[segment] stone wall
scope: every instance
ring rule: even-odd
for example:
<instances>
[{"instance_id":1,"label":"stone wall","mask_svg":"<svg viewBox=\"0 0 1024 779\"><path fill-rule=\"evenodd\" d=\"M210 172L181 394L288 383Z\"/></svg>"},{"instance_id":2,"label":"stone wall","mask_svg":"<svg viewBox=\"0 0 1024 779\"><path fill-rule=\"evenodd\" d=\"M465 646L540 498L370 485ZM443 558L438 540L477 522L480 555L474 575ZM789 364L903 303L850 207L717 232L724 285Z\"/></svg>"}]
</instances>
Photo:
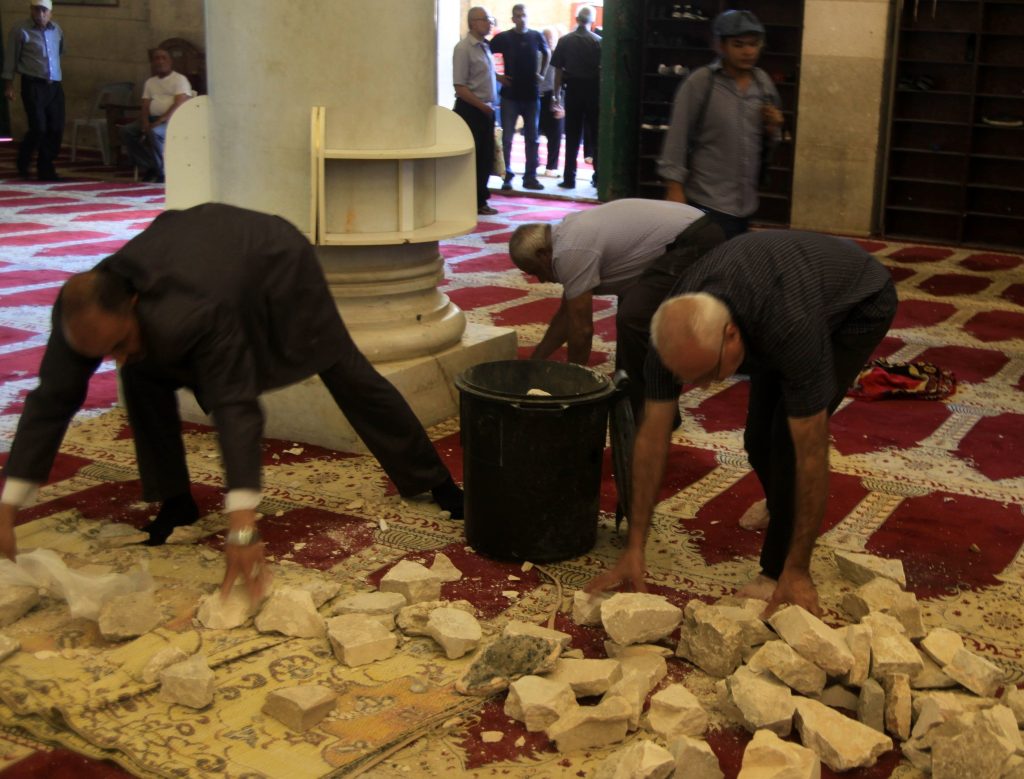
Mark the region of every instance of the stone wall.
<instances>
[{"instance_id":1,"label":"stone wall","mask_svg":"<svg viewBox=\"0 0 1024 779\"><path fill-rule=\"evenodd\" d=\"M147 50L161 41L171 37L185 38L201 49L205 49L202 0L120 0L117 7L99 6L55 5L53 19L65 31L66 53L62 61L67 112L66 145L71 143L70 129L74 119L86 117L91 109L99 86L108 82L130 80L136 84L136 94L141 95L142 84L150 74ZM11 26L28 17L28 0L0 0L5 47ZM24 113L17 98L11 110L13 134L19 139L25 128Z\"/></svg>"}]
</instances>

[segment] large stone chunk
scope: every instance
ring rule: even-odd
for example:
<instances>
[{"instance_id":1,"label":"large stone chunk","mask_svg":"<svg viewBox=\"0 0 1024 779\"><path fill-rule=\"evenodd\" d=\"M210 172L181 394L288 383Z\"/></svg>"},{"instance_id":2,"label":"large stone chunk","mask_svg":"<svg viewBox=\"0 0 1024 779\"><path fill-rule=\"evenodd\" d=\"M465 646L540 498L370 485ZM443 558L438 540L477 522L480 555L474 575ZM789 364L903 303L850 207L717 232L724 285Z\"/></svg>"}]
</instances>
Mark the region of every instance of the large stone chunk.
<instances>
[{"instance_id":1,"label":"large stone chunk","mask_svg":"<svg viewBox=\"0 0 1024 779\"><path fill-rule=\"evenodd\" d=\"M572 638L569 634L549 628L534 624L515 620L511 620L504 627L502 634L506 636L529 635L540 637L545 639L558 641L563 650L568 648Z\"/></svg>"},{"instance_id":2,"label":"large stone chunk","mask_svg":"<svg viewBox=\"0 0 1024 779\"><path fill-rule=\"evenodd\" d=\"M882 754L893 748L893 743L890 738L816 701L808 699L797 699L795 722L804 745L813 750L828 767L837 772L873 765Z\"/></svg>"},{"instance_id":3,"label":"large stone chunk","mask_svg":"<svg viewBox=\"0 0 1024 779\"><path fill-rule=\"evenodd\" d=\"M205 627L209 629L232 629L245 625L258 608L258 604L253 604L245 586L235 586L230 591L227 596L222 598L218 590L209 594L200 601L197 613L197 619Z\"/></svg>"},{"instance_id":4,"label":"large stone chunk","mask_svg":"<svg viewBox=\"0 0 1024 779\"><path fill-rule=\"evenodd\" d=\"M762 645L747 662L747 667L754 672L769 672L793 689L805 695L814 697L820 694L824 688L827 676L824 670L805 659L790 646L781 640L773 640Z\"/></svg>"},{"instance_id":5,"label":"large stone chunk","mask_svg":"<svg viewBox=\"0 0 1024 779\"><path fill-rule=\"evenodd\" d=\"M928 734L932 749L932 779L999 779L1007 762L1013 755L1013 751L997 718L983 716L987 712L965 713L934 728Z\"/></svg>"},{"instance_id":6,"label":"large stone chunk","mask_svg":"<svg viewBox=\"0 0 1024 779\"><path fill-rule=\"evenodd\" d=\"M444 607L431 611L427 624L427 633L442 647L448 659L456 659L475 649L479 644L482 637L482 628L474 616L460 609Z\"/></svg>"},{"instance_id":7,"label":"large stone chunk","mask_svg":"<svg viewBox=\"0 0 1024 779\"><path fill-rule=\"evenodd\" d=\"M872 631L871 642L872 666L871 675L878 680L893 674L906 674L913 677L923 669L923 663L916 648L905 635L903 627L899 621L885 614L873 613L864 618L863 623L869 625Z\"/></svg>"},{"instance_id":8,"label":"large stone chunk","mask_svg":"<svg viewBox=\"0 0 1024 779\"><path fill-rule=\"evenodd\" d=\"M723 605L707 605L695 599L687 605L676 654L689 660L712 676L724 677L736 670L751 647L764 643L773 637L771 632L756 614L742 607Z\"/></svg>"},{"instance_id":9,"label":"large stone chunk","mask_svg":"<svg viewBox=\"0 0 1024 779\"><path fill-rule=\"evenodd\" d=\"M380 592L395 592L404 596L409 604L440 599L442 579L435 573L421 564L408 560L402 560L390 569L380 581L379 588Z\"/></svg>"},{"instance_id":10,"label":"large stone chunk","mask_svg":"<svg viewBox=\"0 0 1024 779\"><path fill-rule=\"evenodd\" d=\"M197 709L205 708L212 703L216 687L215 676L204 656L196 654L187 660L168 667L160 672L159 677L161 685L160 696L163 700Z\"/></svg>"},{"instance_id":11,"label":"large stone chunk","mask_svg":"<svg viewBox=\"0 0 1024 779\"><path fill-rule=\"evenodd\" d=\"M164 614L151 589L139 592L114 597L104 603L99 612L98 623L101 634L108 640L122 640L135 638L152 630L164 621Z\"/></svg>"},{"instance_id":12,"label":"large stone chunk","mask_svg":"<svg viewBox=\"0 0 1024 779\"><path fill-rule=\"evenodd\" d=\"M911 689L930 689L955 687L957 683L946 674L932 659L929 655L918 648L918 653L923 665L922 670L911 678Z\"/></svg>"},{"instance_id":13,"label":"large stone chunk","mask_svg":"<svg viewBox=\"0 0 1024 779\"><path fill-rule=\"evenodd\" d=\"M0 589L0 627L7 626L18 620L39 603L40 597L37 588L28 586L9 586Z\"/></svg>"},{"instance_id":14,"label":"large stone chunk","mask_svg":"<svg viewBox=\"0 0 1024 779\"><path fill-rule=\"evenodd\" d=\"M920 639L924 637L927 631L924 625L922 608L915 595L909 592L902 592L897 598L887 613L896 618L904 627L907 637L911 639Z\"/></svg>"},{"instance_id":15,"label":"large stone chunk","mask_svg":"<svg viewBox=\"0 0 1024 779\"><path fill-rule=\"evenodd\" d=\"M303 732L315 726L336 707L336 692L330 688L320 685L302 685L269 692L261 712L279 721L293 731Z\"/></svg>"},{"instance_id":16,"label":"large stone chunk","mask_svg":"<svg viewBox=\"0 0 1024 779\"><path fill-rule=\"evenodd\" d=\"M347 614L364 614L374 616L382 625L390 630L395 626L395 616L408 604L402 594L394 592L377 592L358 593L333 602L330 609L331 616L339 616ZM425 630L426 618L423 619L423 627Z\"/></svg>"},{"instance_id":17,"label":"large stone chunk","mask_svg":"<svg viewBox=\"0 0 1024 779\"><path fill-rule=\"evenodd\" d=\"M362 665L388 658L393 654L397 645L397 636L383 626L374 617L361 614L349 614L331 618L326 621L326 630L335 657L342 663L351 667Z\"/></svg>"},{"instance_id":18,"label":"large stone chunk","mask_svg":"<svg viewBox=\"0 0 1024 779\"><path fill-rule=\"evenodd\" d=\"M669 635L678 626L682 616L682 610L670 603L662 596L646 593L616 593L601 605L601 620L606 631L613 640L623 645L656 641Z\"/></svg>"},{"instance_id":19,"label":"large stone chunk","mask_svg":"<svg viewBox=\"0 0 1024 779\"><path fill-rule=\"evenodd\" d=\"M1007 685L1001 697L1001 703L1009 708L1014 715L1020 728L1024 728L1024 690L1022 690L1015 685Z\"/></svg>"},{"instance_id":20,"label":"large stone chunk","mask_svg":"<svg viewBox=\"0 0 1024 779\"><path fill-rule=\"evenodd\" d=\"M832 708L841 708L853 712L857 710L859 700L857 695L839 683L825 688L817 699L822 703Z\"/></svg>"},{"instance_id":21,"label":"large stone chunk","mask_svg":"<svg viewBox=\"0 0 1024 779\"><path fill-rule=\"evenodd\" d=\"M462 573L444 553L436 553L432 564L429 570L433 573L443 582L453 582L462 579Z\"/></svg>"},{"instance_id":22,"label":"large stone chunk","mask_svg":"<svg viewBox=\"0 0 1024 779\"><path fill-rule=\"evenodd\" d=\"M839 630L840 634L850 649L854 659L853 664L848 672L842 679L843 684L859 688L869 676L871 665L871 629L869 625L848 625Z\"/></svg>"},{"instance_id":23,"label":"large stone chunk","mask_svg":"<svg viewBox=\"0 0 1024 779\"><path fill-rule=\"evenodd\" d=\"M546 677L552 681L568 684L577 697L603 695L617 681L622 678L622 668L618 659L570 659L560 658L556 663L554 668Z\"/></svg>"},{"instance_id":24,"label":"large stone chunk","mask_svg":"<svg viewBox=\"0 0 1024 779\"><path fill-rule=\"evenodd\" d=\"M466 600L447 601L438 600L417 603L400 608L396 621L398 627L406 636L427 636L426 628L430 613L435 609L445 607L459 609L475 616L476 612L475 607Z\"/></svg>"},{"instance_id":25,"label":"large stone chunk","mask_svg":"<svg viewBox=\"0 0 1024 779\"><path fill-rule=\"evenodd\" d=\"M701 736L708 727L708 715L698 700L683 684L672 684L652 696L648 714L650 727L659 735L666 739L678 734L690 736Z\"/></svg>"},{"instance_id":26,"label":"large stone chunk","mask_svg":"<svg viewBox=\"0 0 1024 779\"><path fill-rule=\"evenodd\" d=\"M675 761L675 767L674 779L723 779L723 774L717 757L706 741L681 734L670 738L667 745Z\"/></svg>"},{"instance_id":27,"label":"large stone chunk","mask_svg":"<svg viewBox=\"0 0 1024 779\"><path fill-rule=\"evenodd\" d=\"M618 658L622 671L623 677L633 674L640 676L649 691L662 681L667 674L667 663L664 657L657 655L643 655L623 656Z\"/></svg>"},{"instance_id":28,"label":"large stone chunk","mask_svg":"<svg viewBox=\"0 0 1024 779\"><path fill-rule=\"evenodd\" d=\"M869 613L886 613L896 603L903 591L898 584L889 579L874 579L859 587L853 592L844 595L842 603L844 609L855 622L860 620Z\"/></svg>"},{"instance_id":29,"label":"large stone chunk","mask_svg":"<svg viewBox=\"0 0 1024 779\"><path fill-rule=\"evenodd\" d=\"M508 716L524 723L528 731L535 732L544 730L577 705L576 698L568 684L552 681L539 676L530 675L523 677L509 684L509 692L504 705L504 713Z\"/></svg>"},{"instance_id":30,"label":"large stone chunk","mask_svg":"<svg viewBox=\"0 0 1024 779\"><path fill-rule=\"evenodd\" d=\"M624 675L610 686L603 699L607 699L618 696L626 701L630 708L630 713L628 729L632 731L638 728L644 705L647 695L650 690L643 675L638 673L630 673Z\"/></svg>"},{"instance_id":31,"label":"large stone chunk","mask_svg":"<svg viewBox=\"0 0 1024 779\"><path fill-rule=\"evenodd\" d=\"M160 673L166 668L188 660L189 654L176 645L169 645L154 653L142 668L139 676L142 682L150 684L159 680Z\"/></svg>"},{"instance_id":32,"label":"large stone chunk","mask_svg":"<svg viewBox=\"0 0 1024 779\"><path fill-rule=\"evenodd\" d=\"M957 633L947 628L938 627L931 630L920 642L920 647L941 667L951 663L956 652L965 648L962 637Z\"/></svg>"},{"instance_id":33,"label":"large stone chunk","mask_svg":"<svg viewBox=\"0 0 1024 779\"><path fill-rule=\"evenodd\" d=\"M770 730L780 736L788 736L791 730L794 710L794 700L790 689L769 674L760 674L743 666L727 679L727 684L732 701L742 716L742 724L752 733L762 728Z\"/></svg>"},{"instance_id":34,"label":"large stone chunk","mask_svg":"<svg viewBox=\"0 0 1024 779\"><path fill-rule=\"evenodd\" d=\"M310 638L323 636L325 631L324 620L317 610L311 593L307 590L283 587L273 592L255 619L255 628L262 633L274 632L293 637Z\"/></svg>"},{"instance_id":35,"label":"large stone chunk","mask_svg":"<svg viewBox=\"0 0 1024 779\"><path fill-rule=\"evenodd\" d=\"M847 673L852 667L854 660L852 652L838 632L801 607L794 605L782 609L773 614L769 621L780 637L806 659L823 669L828 675L839 676Z\"/></svg>"},{"instance_id":36,"label":"large stone chunk","mask_svg":"<svg viewBox=\"0 0 1024 779\"><path fill-rule=\"evenodd\" d=\"M819 757L812 750L794 743L784 741L768 729L756 732L744 751L742 765L737 779L820 779L821 773Z\"/></svg>"},{"instance_id":37,"label":"large stone chunk","mask_svg":"<svg viewBox=\"0 0 1024 779\"><path fill-rule=\"evenodd\" d=\"M885 730L901 741L906 741L910 735L912 709L911 690L909 682L909 677L905 674L893 674L883 678L883 686L885 693Z\"/></svg>"},{"instance_id":38,"label":"large stone chunk","mask_svg":"<svg viewBox=\"0 0 1024 779\"><path fill-rule=\"evenodd\" d=\"M547 737L555 742L559 752L565 753L588 748L603 746L623 740L627 734L630 711L630 707L622 698L614 697L603 701L596 706L580 706L571 710L546 729Z\"/></svg>"},{"instance_id":39,"label":"large stone chunk","mask_svg":"<svg viewBox=\"0 0 1024 779\"><path fill-rule=\"evenodd\" d=\"M959 649L954 654L951 662L942 669L951 678L975 694L984 697L993 696L1005 679L1005 674L998 666L966 649Z\"/></svg>"},{"instance_id":40,"label":"large stone chunk","mask_svg":"<svg viewBox=\"0 0 1024 779\"><path fill-rule=\"evenodd\" d=\"M885 732L886 695L883 687L874 679L869 678L865 680L860 689L857 710L858 720L863 724L881 733Z\"/></svg>"},{"instance_id":41,"label":"large stone chunk","mask_svg":"<svg viewBox=\"0 0 1024 779\"><path fill-rule=\"evenodd\" d=\"M460 679L456 681L456 690L462 694L487 696L507 688L510 682L523 676L542 674L553 669L562 649L558 642L537 637L525 636L502 636L481 651Z\"/></svg>"},{"instance_id":42,"label":"large stone chunk","mask_svg":"<svg viewBox=\"0 0 1024 779\"><path fill-rule=\"evenodd\" d=\"M634 743L611 755L600 764L593 775L594 779L666 779L671 776L675 768L675 763L671 752L649 740L642 740Z\"/></svg>"},{"instance_id":43,"label":"large stone chunk","mask_svg":"<svg viewBox=\"0 0 1024 779\"><path fill-rule=\"evenodd\" d=\"M834 555L840 573L843 577L856 584L863 585L876 578L883 578L892 580L902 589L906 589L906 579L902 562L897 559L882 558L867 554L837 550Z\"/></svg>"},{"instance_id":44,"label":"large stone chunk","mask_svg":"<svg viewBox=\"0 0 1024 779\"><path fill-rule=\"evenodd\" d=\"M573 595L572 618L577 625L588 626L601 626L601 606L615 594L613 593L589 594L581 590L576 590Z\"/></svg>"}]
</instances>

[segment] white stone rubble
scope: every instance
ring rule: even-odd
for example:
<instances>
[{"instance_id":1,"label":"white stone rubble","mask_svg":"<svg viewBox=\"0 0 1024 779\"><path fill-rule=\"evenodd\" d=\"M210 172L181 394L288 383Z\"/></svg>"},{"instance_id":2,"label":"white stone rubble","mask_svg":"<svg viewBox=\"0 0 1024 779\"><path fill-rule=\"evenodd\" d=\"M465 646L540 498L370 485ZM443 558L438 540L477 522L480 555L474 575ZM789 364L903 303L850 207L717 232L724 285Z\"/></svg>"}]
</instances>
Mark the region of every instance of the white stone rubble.
<instances>
[{"instance_id":1,"label":"white stone rubble","mask_svg":"<svg viewBox=\"0 0 1024 779\"><path fill-rule=\"evenodd\" d=\"M820 779L820 760L813 750L791 742L784 741L770 730L761 730L756 732L744 751L742 764L737 779Z\"/></svg>"},{"instance_id":2,"label":"white stone rubble","mask_svg":"<svg viewBox=\"0 0 1024 779\"><path fill-rule=\"evenodd\" d=\"M20 641L6 635L0 635L0 662L1 662L20 650Z\"/></svg>"},{"instance_id":3,"label":"white stone rubble","mask_svg":"<svg viewBox=\"0 0 1024 779\"><path fill-rule=\"evenodd\" d=\"M1005 681L1006 677L1002 669L984 658L971 652L965 648L956 651L950 663L943 667L943 671L951 678L978 696L987 697L993 696Z\"/></svg>"},{"instance_id":4,"label":"white stone rubble","mask_svg":"<svg viewBox=\"0 0 1024 779\"><path fill-rule=\"evenodd\" d=\"M605 653L610 658L615 658L632 656L646 654L652 654L659 655L663 657L669 657L673 655L673 651L667 647L657 644L644 644L622 645L607 639L604 643Z\"/></svg>"},{"instance_id":5,"label":"white stone rubble","mask_svg":"<svg viewBox=\"0 0 1024 779\"><path fill-rule=\"evenodd\" d=\"M920 646L941 668L951 663L956 652L965 647L962 637L957 633L947 628L938 627L933 629L920 641Z\"/></svg>"},{"instance_id":6,"label":"white stone rubble","mask_svg":"<svg viewBox=\"0 0 1024 779\"><path fill-rule=\"evenodd\" d=\"M869 676L871 665L871 629L869 625L846 625L838 631L846 642L853 657L853 663L850 669L842 678L842 683L849 686L860 687Z\"/></svg>"},{"instance_id":7,"label":"white stone rubble","mask_svg":"<svg viewBox=\"0 0 1024 779\"><path fill-rule=\"evenodd\" d=\"M438 575L419 563L408 560L402 560L390 569L380 581L379 588L380 592L394 592L402 594L410 604L440 599L442 580Z\"/></svg>"},{"instance_id":8,"label":"white stone rubble","mask_svg":"<svg viewBox=\"0 0 1024 779\"><path fill-rule=\"evenodd\" d=\"M856 713L859 700L858 695L853 692L842 685L836 684L825 688L822 692L816 699L820 702L832 708L841 708Z\"/></svg>"},{"instance_id":9,"label":"white stone rubble","mask_svg":"<svg viewBox=\"0 0 1024 779\"><path fill-rule=\"evenodd\" d=\"M878 557L869 554L836 550L834 554L840 574L853 583L861 585L879 577L892 580L902 589L906 589L906 579L902 562L897 559L890 559Z\"/></svg>"},{"instance_id":10,"label":"white stone rubble","mask_svg":"<svg viewBox=\"0 0 1024 779\"><path fill-rule=\"evenodd\" d=\"M724 775L722 771L717 757L706 741L681 734L670 738L667 746L675 761L675 779L723 779Z\"/></svg>"},{"instance_id":11,"label":"white stone rubble","mask_svg":"<svg viewBox=\"0 0 1024 779\"><path fill-rule=\"evenodd\" d=\"M468 695L490 695L507 688L510 682L523 676L546 673L554 668L562 648L559 642L534 636L522 635L518 636L500 636L497 640L481 649L469 667L456 682L455 687L458 692Z\"/></svg>"},{"instance_id":12,"label":"white stone rubble","mask_svg":"<svg viewBox=\"0 0 1024 779\"><path fill-rule=\"evenodd\" d=\"M770 617L769 622L783 640L792 647L806 659L822 668L828 675L839 676L847 673L852 667L854 660L853 655L841 634L801 607L794 605L779 610Z\"/></svg>"},{"instance_id":13,"label":"white stone rubble","mask_svg":"<svg viewBox=\"0 0 1024 779\"><path fill-rule=\"evenodd\" d=\"M630 711L629 705L621 697L612 697L595 706L580 706L571 710L546 729L547 737L555 742L558 750L563 753L576 751L592 747L599 747L624 740L627 733Z\"/></svg>"},{"instance_id":14,"label":"white stone rubble","mask_svg":"<svg viewBox=\"0 0 1024 779\"><path fill-rule=\"evenodd\" d=\"M663 596L647 593L616 593L601 605L601 619L606 631L613 641L624 645L656 641L667 636L675 630L682 617L682 610L670 603Z\"/></svg>"},{"instance_id":15,"label":"white stone rubble","mask_svg":"<svg viewBox=\"0 0 1024 779\"><path fill-rule=\"evenodd\" d=\"M593 775L594 779L666 779L671 776L675 769L675 761L671 753L663 747L649 740L640 740L608 756L597 768Z\"/></svg>"},{"instance_id":16,"label":"white stone rubble","mask_svg":"<svg viewBox=\"0 0 1024 779\"><path fill-rule=\"evenodd\" d=\"M359 593L343 598L332 603L330 609L331 616L339 616L347 614L364 614L375 617L386 628L390 630L394 628L396 616L407 604L404 596L398 592L371 592Z\"/></svg>"},{"instance_id":17,"label":"white stone rubble","mask_svg":"<svg viewBox=\"0 0 1024 779\"><path fill-rule=\"evenodd\" d=\"M885 692L882 686L877 680L869 678L861 685L856 712L859 722L881 733L885 733L885 707L886 699Z\"/></svg>"},{"instance_id":18,"label":"white stone rubble","mask_svg":"<svg viewBox=\"0 0 1024 779\"><path fill-rule=\"evenodd\" d=\"M442 607L432 611L427 621L426 632L442 647L448 659L456 659L477 648L482 638L482 629L475 616L457 608Z\"/></svg>"},{"instance_id":19,"label":"white stone rubble","mask_svg":"<svg viewBox=\"0 0 1024 779\"><path fill-rule=\"evenodd\" d=\"M897 673L884 677L882 683L885 694L885 728L887 732L901 741L905 741L910 737L912 710L912 702L909 678L906 674Z\"/></svg>"},{"instance_id":20,"label":"white stone rubble","mask_svg":"<svg viewBox=\"0 0 1024 779\"><path fill-rule=\"evenodd\" d=\"M197 613L197 619L205 628L224 630L244 626L252 616L258 607L258 603L253 605L246 586L236 586L231 589L226 597L222 598L219 591L215 591L206 596L200 601Z\"/></svg>"},{"instance_id":21,"label":"white stone rubble","mask_svg":"<svg viewBox=\"0 0 1024 779\"><path fill-rule=\"evenodd\" d=\"M577 697L603 695L617 681L622 678L622 668L618 659L568 659L560 658L556 663L554 669L546 676L551 681L568 684Z\"/></svg>"},{"instance_id":22,"label":"white stone rubble","mask_svg":"<svg viewBox=\"0 0 1024 779\"><path fill-rule=\"evenodd\" d=\"M373 617L361 614L349 614L331 618L326 621L326 630L335 657L342 663L351 667L362 665L388 658L393 654L397 645L397 636L383 626Z\"/></svg>"},{"instance_id":23,"label":"white stone rubble","mask_svg":"<svg viewBox=\"0 0 1024 779\"><path fill-rule=\"evenodd\" d=\"M582 590L578 590L573 593L572 610L573 621L578 625L587 626L601 626L601 608L603 603L612 597L614 593L605 593L590 595Z\"/></svg>"},{"instance_id":24,"label":"white stone rubble","mask_svg":"<svg viewBox=\"0 0 1024 779\"><path fill-rule=\"evenodd\" d=\"M652 730L663 738L668 739L675 735L698 736L704 734L708 724L708 716L698 699L682 683L667 686L652 696L648 713L648 721Z\"/></svg>"},{"instance_id":25,"label":"white stone rubble","mask_svg":"<svg viewBox=\"0 0 1024 779\"><path fill-rule=\"evenodd\" d=\"M923 663L916 648L905 635L903 627L899 621L889 615L878 613L872 613L863 618L863 623L869 625L872 631L871 640L872 667L870 675L880 681L886 676L899 673L914 676L923 669Z\"/></svg>"},{"instance_id":26,"label":"white stone rubble","mask_svg":"<svg viewBox=\"0 0 1024 779\"><path fill-rule=\"evenodd\" d=\"M575 695L568 684L554 681L535 675L530 675L511 682L504 706L504 713L508 716L524 723L528 732L536 732L544 730L572 709L578 706Z\"/></svg>"},{"instance_id":27,"label":"white stone rubble","mask_svg":"<svg viewBox=\"0 0 1024 779\"><path fill-rule=\"evenodd\" d=\"M794 698L789 688L770 674L756 672L746 667L742 667L726 680L733 705L742 715L741 722L746 729L752 733L760 729L768 729L782 737L788 736L791 731L794 711Z\"/></svg>"},{"instance_id":28,"label":"white stone rubble","mask_svg":"<svg viewBox=\"0 0 1024 779\"><path fill-rule=\"evenodd\" d=\"M104 603L99 612L98 619L99 629L104 638L115 641L135 638L152 630L161 624L165 618L161 607L155 597L153 590L142 591L114 597Z\"/></svg>"},{"instance_id":29,"label":"white stone rubble","mask_svg":"<svg viewBox=\"0 0 1024 779\"><path fill-rule=\"evenodd\" d=\"M878 757L893 748L893 742L889 737L816 701L799 697L796 702L795 722L803 744L814 751L825 764L834 771L839 772L854 768L871 766L877 761Z\"/></svg>"},{"instance_id":30,"label":"white stone rubble","mask_svg":"<svg viewBox=\"0 0 1024 779\"><path fill-rule=\"evenodd\" d=\"M473 605L467 601L462 599L454 601L446 601L438 600L421 602L400 608L396 621L398 627L406 636L427 636L426 627L430 614L434 609L445 607L459 609L475 616L476 611Z\"/></svg>"},{"instance_id":31,"label":"white stone rubble","mask_svg":"<svg viewBox=\"0 0 1024 779\"><path fill-rule=\"evenodd\" d=\"M323 636L325 632L324 619L318 612L310 592L303 589L283 587L272 593L255 619L255 628L262 633L275 632L292 637L310 638Z\"/></svg>"},{"instance_id":32,"label":"white stone rubble","mask_svg":"<svg viewBox=\"0 0 1024 779\"><path fill-rule=\"evenodd\" d=\"M433 573L443 582L452 582L460 580L463 575L462 573L447 556L442 553L436 553L433 561L429 569Z\"/></svg>"},{"instance_id":33,"label":"white stone rubble","mask_svg":"<svg viewBox=\"0 0 1024 779\"><path fill-rule=\"evenodd\" d=\"M507 623L501 633L506 636L525 635L531 635L550 640L558 641L563 650L567 650L572 639L569 634L559 631L530 623L514 620L512 620Z\"/></svg>"},{"instance_id":34,"label":"white stone rubble","mask_svg":"<svg viewBox=\"0 0 1024 779\"><path fill-rule=\"evenodd\" d=\"M320 685L311 684L280 689L269 693L262 708L262 712L277 720L293 731L304 732L318 724L335 708L337 695L333 689Z\"/></svg>"},{"instance_id":35,"label":"white stone rubble","mask_svg":"<svg viewBox=\"0 0 1024 779\"><path fill-rule=\"evenodd\" d=\"M750 658L746 664L749 669L756 672L769 672L785 684L803 695L815 697L821 694L827 679L825 671L804 658L785 642L780 640L773 640L762 645Z\"/></svg>"},{"instance_id":36,"label":"white stone rubble","mask_svg":"<svg viewBox=\"0 0 1024 779\"><path fill-rule=\"evenodd\" d=\"M775 637L758 615L741 606L721 605L707 605L698 600L692 600L686 606L676 654L689 660L712 676L724 677L736 670L752 647L762 644Z\"/></svg>"},{"instance_id":37,"label":"white stone rubble","mask_svg":"<svg viewBox=\"0 0 1024 779\"><path fill-rule=\"evenodd\" d=\"M8 586L0 589L0 627L4 627L18 620L39 603L40 597L37 588L29 586Z\"/></svg>"},{"instance_id":38,"label":"white stone rubble","mask_svg":"<svg viewBox=\"0 0 1024 779\"><path fill-rule=\"evenodd\" d=\"M159 674L160 686L160 698L171 703L177 703L191 708L202 709L212 704L216 688L215 676L204 656L197 654L186 660L163 669Z\"/></svg>"}]
</instances>

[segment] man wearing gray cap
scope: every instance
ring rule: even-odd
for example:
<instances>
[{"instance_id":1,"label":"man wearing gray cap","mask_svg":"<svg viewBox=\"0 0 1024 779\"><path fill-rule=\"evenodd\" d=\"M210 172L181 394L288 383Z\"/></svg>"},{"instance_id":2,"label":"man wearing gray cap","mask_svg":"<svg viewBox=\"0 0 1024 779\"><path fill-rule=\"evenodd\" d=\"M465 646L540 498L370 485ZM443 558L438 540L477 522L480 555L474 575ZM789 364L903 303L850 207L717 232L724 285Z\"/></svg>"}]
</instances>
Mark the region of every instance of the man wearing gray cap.
<instances>
[{"instance_id":1,"label":"man wearing gray cap","mask_svg":"<svg viewBox=\"0 0 1024 779\"><path fill-rule=\"evenodd\" d=\"M750 217L758 208L758 186L764 149L778 141L783 120L778 93L767 74L756 66L765 38L764 27L752 12L732 9L716 17L712 25L719 58L709 66L697 70L681 84L675 96L672 114L657 170L666 183L666 199L696 206L715 219L729 238L748 230Z\"/></svg>"},{"instance_id":2,"label":"man wearing gray cap","mask_svg":"<svg viewBox=\"0 0 1024 779\"><path fill-rule=\"evenodd\" d=\"M54 163L61 145L65 119L65 106L60 59L64 49L64 37L62 29L52 21L52 0L30 0L30 19L14 25L10 33L4 59L2 77L5 82L4 94L7 100L14 100L14 80L16 73L21 75L21 95L28 122L28 129L20 146L17 161L18 172L23 177L29 177L32 154L38 149L38 176L41 181L58 181Z\"/></svg>"}]
</instances>

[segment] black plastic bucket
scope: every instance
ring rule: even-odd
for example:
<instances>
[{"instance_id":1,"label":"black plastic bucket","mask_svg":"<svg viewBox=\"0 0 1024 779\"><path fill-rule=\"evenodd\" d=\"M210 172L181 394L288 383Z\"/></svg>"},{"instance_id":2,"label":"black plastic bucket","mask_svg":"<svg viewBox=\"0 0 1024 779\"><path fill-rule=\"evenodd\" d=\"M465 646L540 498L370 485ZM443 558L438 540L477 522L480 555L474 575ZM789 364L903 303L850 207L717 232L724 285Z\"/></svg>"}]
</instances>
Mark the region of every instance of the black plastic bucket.
<instances>
[{"instance_id":1,"label":"black plastic bucket","mask_svg":"<svg viewBox=\"0 0 1024 779\"><path fill-rule=\"evenodd\" d=\"M472 366L456 378L455 383L460 392L461 437L463 449L465 504L465 530L468 543L478 552L499 559L530 560L540 562L566 559L590 551L596 540L602 462L610 398L616 391L607 377L579 365L542 361L499 361ZM550 393L544 396L528 394L531 389Z\"/></svg>"}]
</instances>

